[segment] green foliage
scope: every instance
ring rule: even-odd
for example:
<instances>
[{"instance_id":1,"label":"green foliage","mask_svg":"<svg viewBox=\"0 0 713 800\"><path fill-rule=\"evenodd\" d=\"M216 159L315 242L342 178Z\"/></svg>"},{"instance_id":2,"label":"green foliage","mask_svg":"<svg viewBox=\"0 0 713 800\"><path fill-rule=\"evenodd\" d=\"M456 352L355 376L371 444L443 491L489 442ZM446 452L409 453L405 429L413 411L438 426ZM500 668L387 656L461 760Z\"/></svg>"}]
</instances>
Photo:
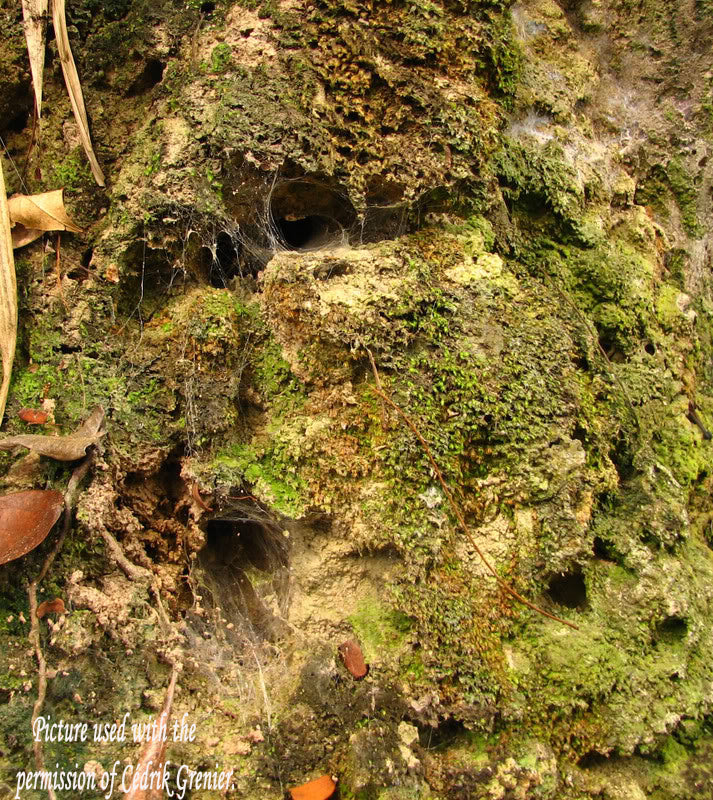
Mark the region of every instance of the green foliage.
<instances>
[{"instance_id":1,"label":"green foliage","mask_svg":"<svg viewBox=\"0 0 713 800\"><path fill-rule=\"evenodd\" d=\"M543 205L560 218L569 219L580 213L581 196L576 184L575 174L564 158L561 148L555 142L548 142L544 147L540 148L508 139L494 156L493 166L503 188L505 198L522 205L525 209L540 214Z\"/></svg>"},{"instance_id":2,"label":"green foliage","mask_svg":"<svg viewBox=\"0 0 713 800\"><path fill-rule=\"evenodd\" d=\"M81 148L76 148L72 153L67 156L61 161L55 163L51 180L53 187L62 187L70 194L82 188L93 180L89 166Z\"/></svg>"},{"instance_id":3,"label":"green foliage","mask_svg":"<svg viewBox=\"0 0 713 800\"><path fill-rule=\"evenodd\" d=\"M226 43L220 43L214 47L211 53L211 62L210 64L212 72L219 74L226 72L232 65L232 49L230 45Z\"/></svg>"}]
</instances>

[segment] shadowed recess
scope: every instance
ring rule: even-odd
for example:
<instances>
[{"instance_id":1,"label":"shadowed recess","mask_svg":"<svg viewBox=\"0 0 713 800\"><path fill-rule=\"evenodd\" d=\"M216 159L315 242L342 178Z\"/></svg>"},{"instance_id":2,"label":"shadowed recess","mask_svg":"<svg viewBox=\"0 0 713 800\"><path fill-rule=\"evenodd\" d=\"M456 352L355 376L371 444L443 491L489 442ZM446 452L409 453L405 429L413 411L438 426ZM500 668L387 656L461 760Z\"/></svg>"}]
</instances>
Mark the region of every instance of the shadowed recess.
<instances>
[{"instance_id":1,"label":"shadowed recess","mask_svg":"<svg viewBox=\"0 0 713 800\"><path fill-rule=\"evenodd\" d=\"M221 617L238 631L263 639L271 639L280 634L284 625L280 618L287 600L288 578L288 549L282 526L265 512L247 506L222 512L208 521L205 527L206 543L198 554L200 595L206 608L219 609Z\"/></svg>"},{"instance_id":2,"label":"shadowed recess","mask_svg":"<svg viewBox=\"0 0 713 800\"><path fill-rule=\"evenodd\" d=\"M149 59L145 64L143 69L128 89L127 96L132 97L142 94L148 91L156 85L162 80L165 64L157 59Z\"/></svg>"},{"instance_id":3,"label":"shadowed recess","mask_svg":"<svg viewBox=\"0 0 713 800\"><path fill-rule=\"evenodd\" d=\"M271 192L269 200L269 213L278 245L289 250L308 250L340 244L357 219L355 211L345 194L337 189L315 180L301 179L291 179L277 184Z\"/></svg>"},{"instance_id":4,"label":"shadowed recess","mask_svg":"<svg viewBox=\"0 0 713 800\"><path fill-rule=\"evenodd\" d=\"M547 593L551 600L560 605L574 609L580 609L584 607L587 601L586 588L583 574L577 568L567 573L560 575L556 575L551 578L548 585Z\"/></svg>"}]
</instances>

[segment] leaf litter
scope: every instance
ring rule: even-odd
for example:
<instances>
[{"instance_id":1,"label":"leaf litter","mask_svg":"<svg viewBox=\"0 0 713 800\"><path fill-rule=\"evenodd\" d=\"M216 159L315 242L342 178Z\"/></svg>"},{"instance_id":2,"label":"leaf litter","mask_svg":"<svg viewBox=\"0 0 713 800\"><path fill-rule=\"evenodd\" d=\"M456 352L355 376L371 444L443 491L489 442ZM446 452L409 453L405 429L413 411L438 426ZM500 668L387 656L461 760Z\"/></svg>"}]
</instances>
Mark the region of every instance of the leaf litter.
<instances>
[{"instance_id":1,"label":"leaf litter","mask_svg":"<svg viewBox=\"0 0 713 800\"><path fill-rule=\"evenodd\" d=\"M34 452L61 461L74 461L84 457L89 446L97 443L106 432L103 428L105 413L101 406L97 406L86 421L73 433L65 436L56 436L33 434L24 434L3 438L0 442L0 449L5 450L20 446L25 447Z\"/></svg>"}]
</instances>

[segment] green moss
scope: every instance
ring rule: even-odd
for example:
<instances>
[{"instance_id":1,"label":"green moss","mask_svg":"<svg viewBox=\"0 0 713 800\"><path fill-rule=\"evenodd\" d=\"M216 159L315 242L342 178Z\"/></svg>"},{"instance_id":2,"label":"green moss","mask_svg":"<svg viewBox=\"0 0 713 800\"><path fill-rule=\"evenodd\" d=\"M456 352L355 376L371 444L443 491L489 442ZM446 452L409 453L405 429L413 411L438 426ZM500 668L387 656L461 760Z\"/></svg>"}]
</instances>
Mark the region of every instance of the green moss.
<instances>
[{"instance_id":1,"label":"green moss","mask_svg":"<svg viewBox=\"0 0 713 800\"><path fill-rule=\"evenodd\" d=\"M212 72L219 74L227 71L232 66L232 49L230 45L226 43L220 43L214 47L211 53L211 61L210 65Z\"/></svg>"},{"instance_id":2,"label":"green moss","mask_svg":"<svg viewBox=\"0 0 713 800\"><path fill-rule=\"evenodd\" d=\"M93 179L87 160L81 148L76 148L60 162L54 164L51 182L53 186L64 188L66 192L71 193L91 183Z\"/></svg>"},{"instance_id":3,"label":"green moss","mask_svg":"<svg viewBox=\"0 0 713 800\"><path fill-rule=\"evenodd\" d=\"M292 518L298 518L305 513L305 497L304 484L293 460L277 442L274 447L262 451L251 445L235 445L216 455L212 463L212 470L218 485L230 487L248 484L253 492L280 513Z\"/></svg>"},{"instance_id":4,"label":"green moss","mask_svg":"<svg viewBox=\"0 0 713 800\"><path fill-rule=\"evenodd\" d=\"M703 231L698 215L698 191L694 180L680 157L674 157L665 165L655 165L637 188L635 198L637 203L650 206L666 220L669 215L667 204L672 196L675 201L681 216L681 222L685 231L694 238L701 238Z\"/></svg>"},{"instance_id":5,"label":"green moss","mask_svg":"<svg viewBox=\"0 0 713 800\"><path fill-rule=\"evenodd\" d=\"M370 598L363 601L354 613L348 617L363 648L367 660L382 659L388 651L398 650L402 645L406 635L412 627L412 623L409 617L403 614Z\"/></svg>"},{"instance_id":6,"label":"green moss","mask_svg":"<svg viewBox=\"0 0 713 800\"><path fill-rule=\"evenodd\" d=\"M569 219L577 216L581 207L581 196L573 169L567 164L560 146L554 142L549 142L542 148L508 139L494 157L493 167L500 181L506 199L519 204L527 211L540 214L543 205L551 212L563 219Z\"/></svg>"},{"instance_id":7,"label":"green moss","mask_svg":"<svg viewBox=\"0 0 713 800\"><path fill-rule=\"evenodd\" d=\"M685 762L689 753L686 748L669 735L665 740L659 751L661 759L662 759L666 770L674 772L678 771Z\"/></svg>"},{"instance_id":8,"label":"green moss","mask_svg":"<svg viewBox=\"0 0 713 800\"><path fill-rule=\"evenodd\" d=\"M665 330L676 330L687 327L688 320L683 315L678 303L681 293L678 287L672 286L667 284L663 284L658 288L656 300L656 314L659 322Z\"/></svg>"},{"instance_id":9,"label":"green moss","mask_svg":"<svg viewBox=\"0 0 713 800\"><path fill-rule=\"evenodd\" d=\"M670 186L681 214L681 220L684 228L689 235L695 238L699 238L703 235L704 230L700 223L697 210L698 200L698 193L693 179L680 158L674 158L667 164L666 173Z\"/></svg>"}]
</instances>

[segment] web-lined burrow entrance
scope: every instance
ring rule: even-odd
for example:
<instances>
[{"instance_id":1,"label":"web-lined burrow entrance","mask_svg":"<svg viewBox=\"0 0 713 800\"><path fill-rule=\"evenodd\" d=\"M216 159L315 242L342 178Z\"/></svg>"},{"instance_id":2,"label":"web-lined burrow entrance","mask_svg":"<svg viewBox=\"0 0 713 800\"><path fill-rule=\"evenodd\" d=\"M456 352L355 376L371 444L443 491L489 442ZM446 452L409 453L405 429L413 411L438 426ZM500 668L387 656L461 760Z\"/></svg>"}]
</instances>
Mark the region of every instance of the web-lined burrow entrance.
<instances>
[{"instance_id":1,"label":"web-lined burrow entrance","mask_svg":"<svg viewBox=\"0 0 713 800\"><path fill-rule=\"evenodd\" d=\"M307 173L291 165L284 166L279 173L268 176L244 163L237 167L226 167L222 192L227 215L219 224L213 219L200 231L199 225L192 223L192 240L187 243L186 253L196 265L196 271L215 288L223 288L236 278L256 275L278 251L306 252L342 246L358 246L397 237L418 226L423 211L422 204L404 202L401 187L388 185L375 181L366 189L361 207L356 208L344 186L328 176Z\"/></svg>"},{"instance_id":2,"label":"web-lined burrow entrance","mask_svg":"<svg viewBox=\"0 0 713 800\"><path fill-rule=\"evenodd\" d=\"M191 573L191 581L195 602L193 609L186 615L186 621L195 634L205 639L213 639L216 648L227 645L237 653L264 643L275 641L285 634L289 627L286 622L290 592L289 569L289 527L292 523L262 508L250 500L232 502L219 511L204 516L200 524L205 533L205 545L197 554Z\"/></svg>"}]
</instances>

